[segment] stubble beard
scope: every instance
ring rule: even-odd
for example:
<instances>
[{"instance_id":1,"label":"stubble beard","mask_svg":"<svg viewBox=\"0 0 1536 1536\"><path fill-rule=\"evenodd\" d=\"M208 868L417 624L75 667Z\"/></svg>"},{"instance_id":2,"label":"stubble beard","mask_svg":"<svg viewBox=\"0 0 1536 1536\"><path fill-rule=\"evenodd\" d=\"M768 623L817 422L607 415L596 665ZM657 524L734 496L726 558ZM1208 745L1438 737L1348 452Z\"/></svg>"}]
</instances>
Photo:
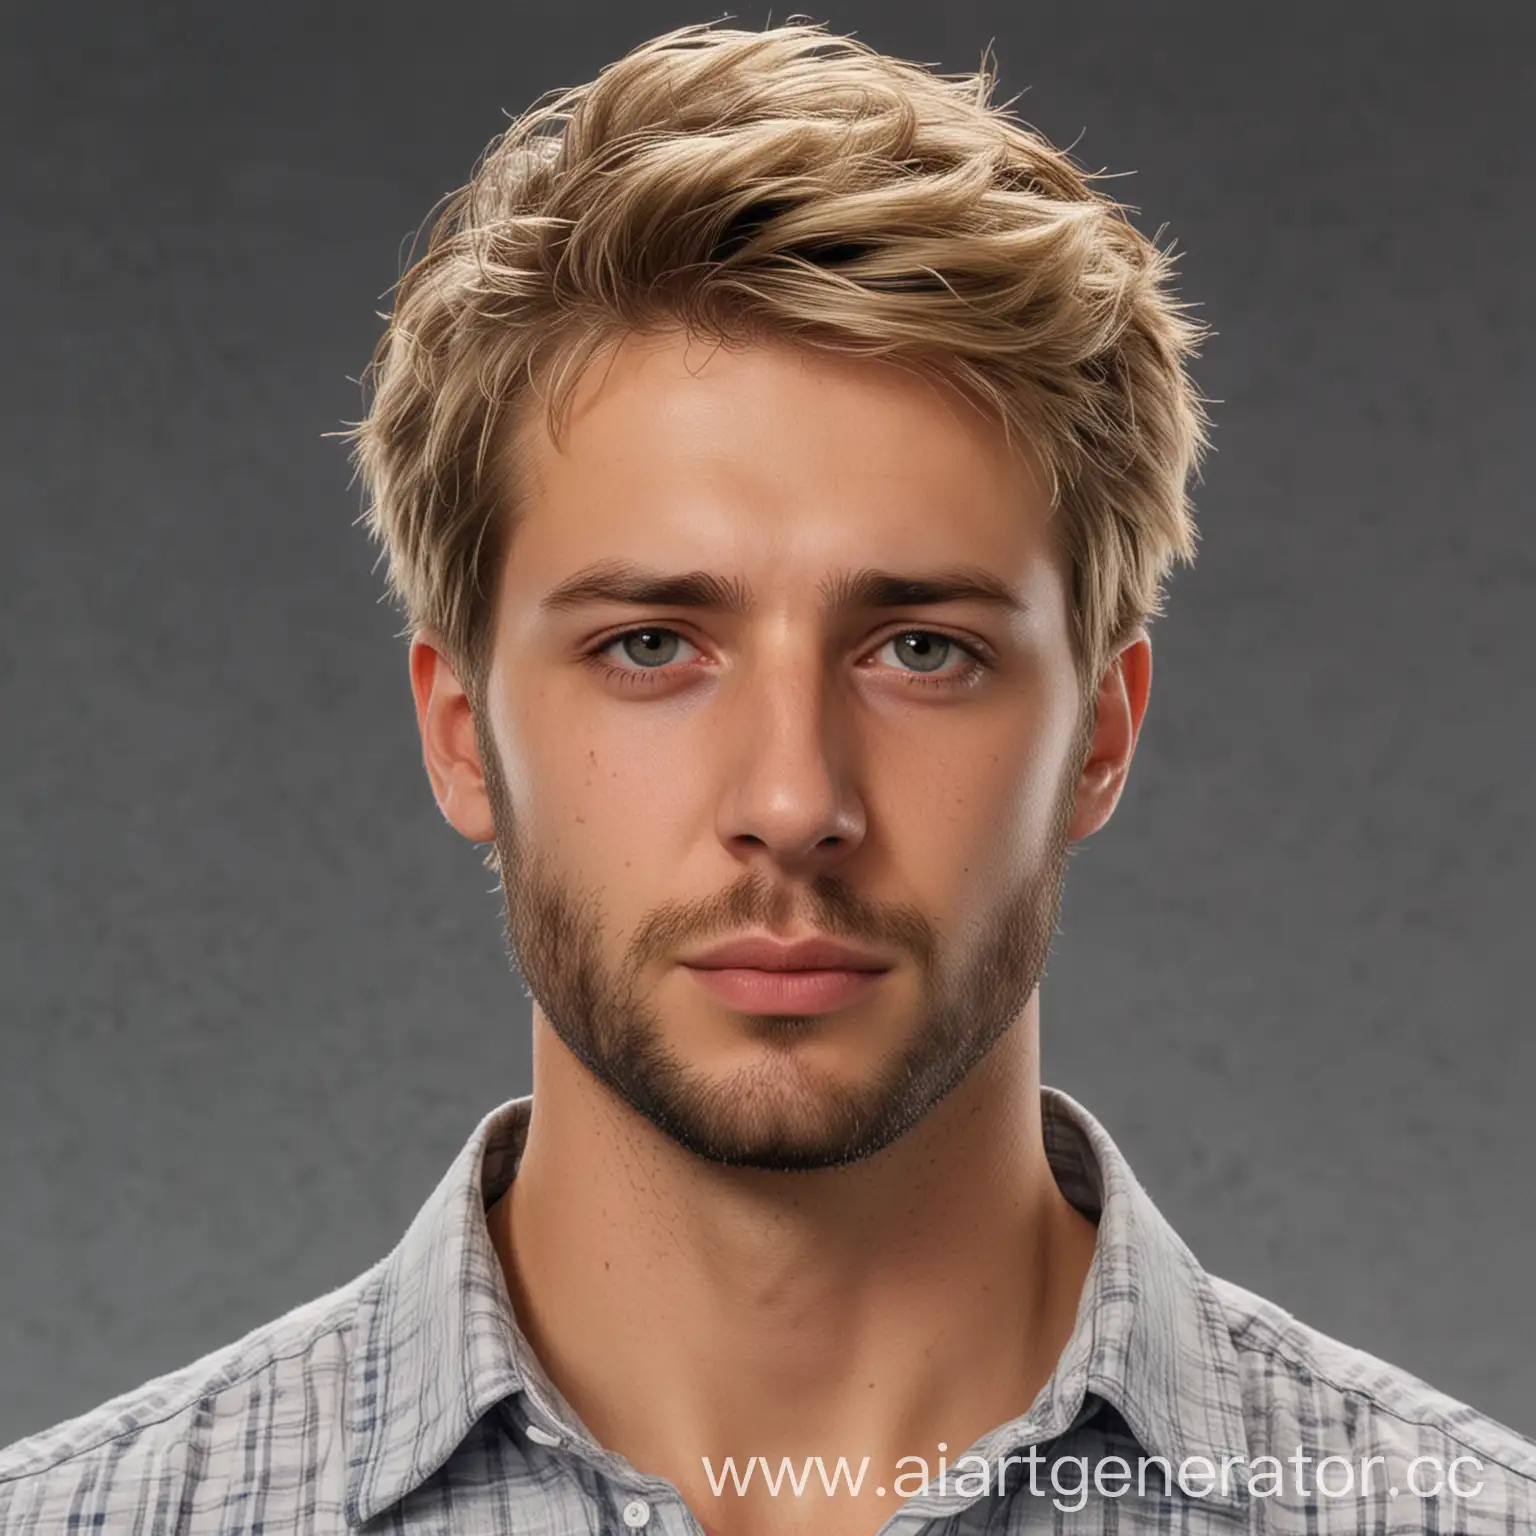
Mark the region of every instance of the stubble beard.
<instances>
[{"instance_id":1,"label":"stubble beard","mask_svg":"<svg viewBox=\"0 0 1536 1536\"><path fill-rule=\"evenodd\" d=\"M601 893L579 891L534 848L524 846L493 744L481 730L481 758L496 829L493 867L501 872L507 952L558 1037L605 1087L683 1148L715 1164L781 1171L827 1168L857 1162L889 1146L927 1114L967 1076L1020 1016L1043 976L1059 917L1081 752L1075 744L1059 786L1043 855L1018 881L970 944L945 954L932 923L915 908L869 902L836 876L819 877L797 895L750 872L721 893L698 901L664 903L643 919L617 967L604 957ZM754 1066L711 1080L671 1050L665 1021L638 988L647 963L751 926L782 926L797 918L824 935L904 953L914 960L921 980L921 1025L871 1078L852 1086L809 1068L794 1050L808 1028L827 1028L821 1021L770 1015L741 1016L766 1052Z\"/></svg>"}]
</instances>

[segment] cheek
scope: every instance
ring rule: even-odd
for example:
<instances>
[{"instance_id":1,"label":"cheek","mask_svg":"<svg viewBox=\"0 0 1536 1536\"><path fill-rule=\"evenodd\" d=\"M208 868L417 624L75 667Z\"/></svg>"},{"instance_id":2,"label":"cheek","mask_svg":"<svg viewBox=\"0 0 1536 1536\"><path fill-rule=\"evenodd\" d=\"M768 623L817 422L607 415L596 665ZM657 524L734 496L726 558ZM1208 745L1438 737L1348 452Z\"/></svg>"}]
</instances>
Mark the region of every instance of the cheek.
<instances>
[{"instance_id":1,"label":"cheek","mask_svg":"<svg viewBox=\"0 0 1536 1536\"><path fill-rule=\"evenodd\" d=\"M683 731L640 719L639 711L594 712L546 685L511 703L504 755L510 795L525 835L549 854L585 872L598 883L605 874L645 861L656 868L690 817L690 766L695 760Z\"/></svg>"},{"instance_id":2,"label":"cheek","mask_svg":"<svg viewBox=\"0 0 1536 1536\"><path fill-rule=\"evenodd\" d=\"M882 755L879 788L880 821L895 846L895 858L922 884L936 909L957 910L1038 865L1045 854L1065 766L1070 724L1004 717L939 743L936 732L926 750L903 761L899 753Z\"/></svg>"}]
</instances>

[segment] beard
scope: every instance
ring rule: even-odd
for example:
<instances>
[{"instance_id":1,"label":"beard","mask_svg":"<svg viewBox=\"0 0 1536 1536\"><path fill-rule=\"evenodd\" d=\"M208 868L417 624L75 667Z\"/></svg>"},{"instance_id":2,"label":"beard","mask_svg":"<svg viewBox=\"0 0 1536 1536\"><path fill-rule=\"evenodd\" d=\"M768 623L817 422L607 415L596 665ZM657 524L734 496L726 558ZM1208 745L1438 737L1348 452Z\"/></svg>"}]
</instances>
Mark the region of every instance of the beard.
<instances>
[{"instance_id":1,"label":"beard","mask_svg":"<svg viewBox=\"0 0 1536 1536\"><path fill-rule=\"evenodd\" d=\"M501 873L507 952L559 1039L605 1087L684 1149L715 1164L780 1171L836 1167L871 1156L893 1143L948 1095L1018 1019L1043 976L1059 917L1077 780L1093 724L1083 720L1058 788L1042 855L994 908L971 941L945 950L932 923L914 907L871 902L834 875L817 878L798 894L754 871L703 900L665 903L644 917L617 965L605 959L601 893L579 890L522 839L490 732L478 730L481 756L496 832L487 866ZM920 1025L865 1082L851 1086L809 1066L793 1049L825 1023L799 1016L741 1015L745 1027L764 1048L762 1060L719 1079L707 1077L670 1049L666 1022L639 988L647 965L693 943L754 925L784 926L795 916L822 935L904 953L915 961L921 984Z\"/></svg>"}]
</instances>

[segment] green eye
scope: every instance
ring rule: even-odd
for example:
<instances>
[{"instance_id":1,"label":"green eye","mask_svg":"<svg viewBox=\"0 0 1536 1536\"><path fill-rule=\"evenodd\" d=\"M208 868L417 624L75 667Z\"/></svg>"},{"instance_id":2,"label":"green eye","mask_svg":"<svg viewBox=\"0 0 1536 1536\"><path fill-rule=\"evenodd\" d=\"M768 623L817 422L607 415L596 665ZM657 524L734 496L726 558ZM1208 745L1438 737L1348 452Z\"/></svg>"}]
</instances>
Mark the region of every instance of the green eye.
<instances>
[{"instance_id":1,"label":"green eye","mask_svg":"<svg viewBox=\"0 0 1536 1536\"><path fill-rule=\"evenodd\" d=\"M894 638L891 643L900 661L910 670L921 672L933 672L941 668L949 658L954 643L946 637L926 632L909 632Z\"/></svg>"},{"instance_id":2,"label":"green eye","mask_svg":"<svg viewBox=\"0 0 1536 1536\"><path fill-rule=\"evenodd\" d=\"M663 629L640 629L620 638L619 643L626 657L639 666L648 668L666 665L676 659L682 637L672 631Z\"/></svg>"}]
</instances>

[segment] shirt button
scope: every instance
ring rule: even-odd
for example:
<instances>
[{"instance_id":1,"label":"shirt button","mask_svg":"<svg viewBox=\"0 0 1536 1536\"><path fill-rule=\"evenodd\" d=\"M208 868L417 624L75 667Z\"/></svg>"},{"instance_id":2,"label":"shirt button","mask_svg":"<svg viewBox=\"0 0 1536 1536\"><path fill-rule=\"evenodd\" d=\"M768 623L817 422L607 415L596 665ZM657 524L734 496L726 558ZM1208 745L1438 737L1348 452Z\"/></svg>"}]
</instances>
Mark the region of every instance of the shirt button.
<instances>
[{"instance_id":1,"label":"shirt button","mask_svg":"<svg viewBox=\"0 0 1536 1536\"><path fill-rule=\"evenodd\" d=\"M632 1529L638 1529L647 1525L651 1511L647 1502L637 1498L626 1503L622 1511L622 1517L626 1526Z\"/></svg>"},{"instance_id":2,"label":"shirt button","mask_svg":"<svg viewBox=\"0 0 1536 1536\"><path fill-rule=\"evenodd\" d=\"M549 1447L559 1446L561 1442L560 1435L544 1429L536 1424L529 1424L526 1428L526 1434L534 1443Z\"/></svg>"}]
</instances>

